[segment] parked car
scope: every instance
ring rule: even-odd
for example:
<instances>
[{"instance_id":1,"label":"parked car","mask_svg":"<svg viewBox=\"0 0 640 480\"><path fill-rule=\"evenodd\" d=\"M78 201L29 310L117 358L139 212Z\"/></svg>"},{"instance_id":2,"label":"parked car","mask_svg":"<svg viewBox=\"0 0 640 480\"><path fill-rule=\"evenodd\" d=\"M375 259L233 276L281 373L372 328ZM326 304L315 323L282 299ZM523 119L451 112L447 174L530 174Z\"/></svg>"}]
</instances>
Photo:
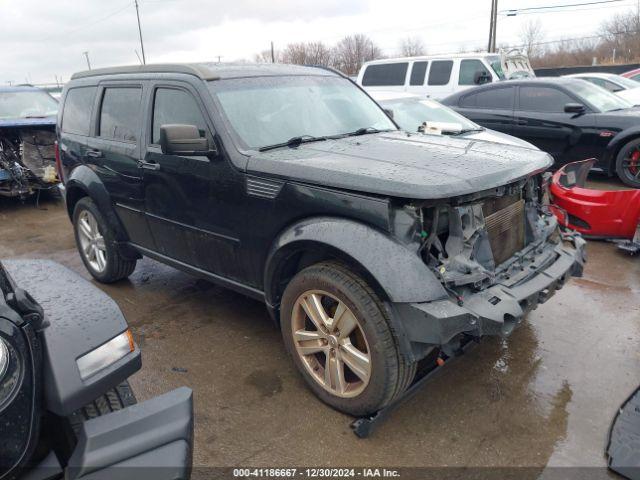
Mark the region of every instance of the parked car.
<instances>
[{"instance_id":1,"label":"parked car","mask_svg":"<svg viewBox=\"0 0 640 480\"><path fill-rule=\"evenodd\" d=\"M537 149L533 145L521 139L482 127L449 108L434 100L411 94L400 92L384 92L376 91L371 93L372 98L377 101L402 129L411 133L440 134L453 136L460 139L488 141Z\"/></svg>"},{"instance_id":2,"label":"parked car","mask_svg":"<svg viewBox=\"0 0 640 480\"><path fill-rule=\"evenodd\" d=\"M509 334L527 312L582 269L584 240L577 234L559 231L553 215L543 213L541 174L553 160L538 150L402 132L370 97L343 75L321 68L269 64L253 65L196 64L192 65L153 65L96 70L75 74L64 90L58 127L64 195L81 257L89 272L100 282L114 282L130 275L141 255L147 256L261 300L280 326L285 343L304 379L319 398L337 409L356 415L370 414L398 399L413 380L418 361L437 350L453 355L463 338Z\"/></svg>"},{"instance_id":3,"label":"parked car","mask_svg":"<svg viewBox=\"0 0 640 480\"><path fill-rule=\"evenodd\" d=\"M595 160L585 160L569 164L563 167L554 174L550 191L553 202L553 210L560 222L590 238L616 240L621 248L632 253L640 252L640 189L614 190L605 190L586 188L586 182L587 176Z\"/></svg>"},{"instance_id":4,"label":"parked car","mask_svg":"<svg viewBox=\"0 0 640 480\"><path fill-rule=\"evenodd\" d=\"M96 287L71 271L52 261L14 260L0 263L0 426L0 479L63 479L129 478L178 480L190 478L193 427L192 392L187 388L182 388L138 404L126 379L141 368L140 351L134 342L126 321L114 301Z\"/></svg>"},{"instance_id":5,"label":"parked car","mask_svg":"<svg viewBox=\"0 0 640 480\"><path fill-rule=\"evenodd\" d=\"M640 187L640 178L635 174L640 157L637 153L640 147L640 109L633 108L629 102L605 90L581 79L565 78L542 78L538 79L516 80L501 84L483 86L448 97L443 103L475 122L485 127L518 137L551 154L555 160L555 169L570 162L592 158L598 159L593 168L611 175L616 174L626 184L635 188Z\"/></svg>"},{"instance_id":6,"label":"parked car","mask_svg":"<svg viewBox=\"0 0 640 480\"><path fill-rule=\"evenodd\" d=\"M443 98L451 94L474 86L506 79L535 76L526 55L516 50L498 54L480 53L473 53L449 55L433 55L384 59L367 62L362 66L358 74L357 83L370 92L377 90L408 92L427 96L437 99Z\"/></svg>"},{"instance_id":7,"label":"parked car","mask_svg":"<svg viewBox=\"0 0 640 480\"><path fill-rule=\"evenodd\" d=\"M32 86L19 86L15 87L0 87L0 196L26 196L41 188L49 188L58 182L56 175L54 146L55 138L55 127L58 102L46 92Z\"/></svg>"},{"instance_id":8,"label":"parked car","mask_svg":"<svg viewBox=\"0 0 640 480\"><path fill-rule=\"evenodd\" d=\"M640 81L640 69L633 69L633 70L622 73L621 76L628 78L635 81Z\"/></svg>"},{"instance_id":9,"label":"parked car","mask_svg":"<svg viewBox=\"0 0 640 480\"><path fill-rule=\"evenodd\" d=\"M628 101L634 105L640 105L640 83L622 76L608 73L580 73L578 74L567 75L567 77L578 78L588 81L596 85L604 88Z\"/></svg>"}]
</instances>

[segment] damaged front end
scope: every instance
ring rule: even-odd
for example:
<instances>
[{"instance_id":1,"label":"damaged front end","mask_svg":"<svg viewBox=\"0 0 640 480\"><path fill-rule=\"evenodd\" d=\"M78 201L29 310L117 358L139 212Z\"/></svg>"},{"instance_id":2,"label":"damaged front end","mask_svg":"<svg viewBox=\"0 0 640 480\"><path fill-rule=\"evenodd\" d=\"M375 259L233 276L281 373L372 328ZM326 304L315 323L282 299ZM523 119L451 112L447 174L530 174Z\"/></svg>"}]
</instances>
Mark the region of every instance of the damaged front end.
<instances>
[{"instance_id":1,"label":"damaged front end","mask_svg":"<svg viewBox=\"0 0 640 480\"><path fill-rule=\"evenodd\" d=\"M509 335L525 314L550 297L572 276L581 276L585 259L584 247L585 243L580 234L561 227L549 208L546 183L542 174L487 191L445 201L435 201L413 206L416 210L422 230L419 252L424 262L436 275L449 294L449 298L430 302L394 305L418 351L431 346L450 346L459 343L461 336Z\"/></svg>"},{"instance_id":2,"label":"damaged front end","mask_svg":"<svg viewBox=\"0 0 640 480\"><path fill-rule=\"evenodd\" d=\"M0 127L0 196L11 197L25 197L37 190L49 188L58 183L58 179L55 165L55 125L23 126L15 126L7 127L3 123Z\"/></svg>"}]
</instances>

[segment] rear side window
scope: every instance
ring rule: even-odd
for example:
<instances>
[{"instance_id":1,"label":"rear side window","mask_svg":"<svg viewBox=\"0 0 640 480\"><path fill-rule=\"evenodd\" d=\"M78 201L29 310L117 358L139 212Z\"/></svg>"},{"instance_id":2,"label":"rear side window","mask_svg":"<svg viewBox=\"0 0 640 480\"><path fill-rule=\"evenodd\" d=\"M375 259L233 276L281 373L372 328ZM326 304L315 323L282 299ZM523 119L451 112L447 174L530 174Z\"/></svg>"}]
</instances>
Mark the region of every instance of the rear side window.
<instances>
[{"instance_id":1,"label":"rear side window","mask_svg":"<svg viewBox=\"0 0 640 480\"><path fill-rule=\"evenodd\" d=\"M431 86L440 86L447 85L449 82L452 70L453 65L453 61L448 60L446 61L433 61L431 67L429 74L429 78L428 83Z\"/></svg>"},{"instance_id":2,"label":"rear side window","mask_svg":"<svg viewBox=\"0 0 640 480\"><path fill-rule=\"evenodd\" d=\"M395 63L372 65L367 66L364 73L362 81L362 86L403 86L405 83L406 74L408 69L408 62L402 63Z\"/></svg>"},{"instance_id":3,"label":"rear side window","mask_svg":"<svg viewBox=\"0 0 640 480\"><path fill-rule=\"evenodd\" d=\"M140 129L140 116L142 89L133 87L107 87L104 92L100 115L100 120L99 137L128 142L136 142L138 138L138 133Z\"/></svg>"},{"instance_id":4,"label":"rear side window","mask_svg":"<svg viewBox=\"0 0 640 480\"><path fill-rule=\"evenodd\" d=\"M66 96L63 113L62 126L62 132L67 133L88 136L89 134L91 116L94 98L97 87L77 87L69 90Z\"/></svg>"},{"instance_id":5,"label":"rear side window","mask_svg":"<svg viewBox=\"0 0 640 480\"><path fill-rule=\"evenodd\" d=\"M487 69L483 63L479 60L475 59L467 59L461 61L460 65L459 78L459 85L476 85L476 75L483 72L488 73Z\"/></svg>"},{"instance_id":6,"label":"rear side window","mask_svg":"<svg viewBox=\"0 0 640 480\"><path fill-rule=\"evenodd\" d=\"M519 96L519 109L525 111L531 111L553 113L560 113L564 112L564 106L568 103L575 102L569 95L558 89L551 87L539 87L521 86Z\"/></svg>"},{"instance_id":7,"label":"rear side window","mask_svg":"<svg viewBox=\"0 0 640 480\"><path fill-rule=\"evenodd\" d=\"M507 88L496 88L482 91L464 96L460 102L460 107L486 109L513 109L514 94L514 90L512 86Z\"/></svg>"},{"instance_id":8,"label":"rear side window","mask_svg":"<svg viewBox=\"0 0 640 480\"><path fill-rule=\"evenodd\" d=\"M428 65L428 62L424 61L419 62L414 62L412 67L410 79L410 86L420 86L424 85L426 73Z\"/></svg>"},{"instance_id":9,"label":"rear side window","mask_svg":"<svg viewBox=\"0 0 640 480\"><path fill-rule=\"evenodd\" d=\"M168 124L178 124L193 125L197 126L200 131L201 136L205 136L206 129L206 124L203 116L193 96L189 93L182 90L166 88L158 88L155 93L154 106L152 144L159 144L160 132L160 126Z\"/></svg>"}]
</instances>

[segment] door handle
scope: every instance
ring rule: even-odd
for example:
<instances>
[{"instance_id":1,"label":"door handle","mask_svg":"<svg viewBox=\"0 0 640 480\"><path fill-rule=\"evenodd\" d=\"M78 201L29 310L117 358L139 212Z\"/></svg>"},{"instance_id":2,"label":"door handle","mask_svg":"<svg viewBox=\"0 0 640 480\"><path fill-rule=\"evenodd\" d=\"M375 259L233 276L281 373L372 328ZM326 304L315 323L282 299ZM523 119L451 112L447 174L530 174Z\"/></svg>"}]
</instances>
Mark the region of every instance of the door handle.
<instances>
[{"instance_id":1,"label":"door handle","mask_svg":"<svg viewBox=\"0 0 640 480\"><path fill-rule=\"evenodd\" d=\"M517 125L528 125L528 121L526 120L517 120Z\"/></svg>"},{"instance_id":2,"label":"door handle","mask_svg":"<svg viewBox=\"0 0 640 480\"><path fill-rule=\"evenodd\" d=\"M104 156L103 155L102 151L94 149L91 149L87 150L86 154L88 157L97 158L101 158Z\"/></svg>"},{"instance_id":3,"label":"door handle","mask_svg":"<svg viewBox=\"0 0 640 480\"><path fill-rule=\"evenodd\" d=\"M144 169L155 171L161 170L160 169L160 164L155 162L152 162L140 161L140 167Z\"/></svg>"}]
</instances>

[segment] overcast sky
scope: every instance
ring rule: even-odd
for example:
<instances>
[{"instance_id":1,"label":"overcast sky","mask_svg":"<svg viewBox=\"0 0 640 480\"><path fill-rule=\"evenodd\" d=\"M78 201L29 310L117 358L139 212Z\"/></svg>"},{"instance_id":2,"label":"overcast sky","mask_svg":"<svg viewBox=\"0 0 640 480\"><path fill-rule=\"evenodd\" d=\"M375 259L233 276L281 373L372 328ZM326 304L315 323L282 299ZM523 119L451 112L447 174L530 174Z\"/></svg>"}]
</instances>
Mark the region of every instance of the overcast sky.
<instances>
[{"instance_id":1,"label":"overcast sky","mask_svg":"<svg viewBox=\"0 0 640 480\"><path fill-rule=\"evenodd\" d=\"M446 53L486 46L491 0L209 0L139 0L147 63L167 62L210 61L222 56L222 61L251 60L273 40L278 49L290 42L305 41L322 41L331 44L348 34L366 33L390 56L397 53L401 39L408 36L420 37L430 53ZM133 0L0 0L0 83L29 81L33 83L53 82L56 75L66 80L75 71L87 69L83 51L88 51L93 68L137 63L136 50L141 55ZM617 12L624 12L637 4L638 0L625 0L613 3L538 15L499 16L498 42L519 43L520 33L525 22L539 17L543 22L547 40L588 35L595 31L602 20ZM585 2L594 0L500 0L499 10Z\"/></svg>"}]
</instances>

